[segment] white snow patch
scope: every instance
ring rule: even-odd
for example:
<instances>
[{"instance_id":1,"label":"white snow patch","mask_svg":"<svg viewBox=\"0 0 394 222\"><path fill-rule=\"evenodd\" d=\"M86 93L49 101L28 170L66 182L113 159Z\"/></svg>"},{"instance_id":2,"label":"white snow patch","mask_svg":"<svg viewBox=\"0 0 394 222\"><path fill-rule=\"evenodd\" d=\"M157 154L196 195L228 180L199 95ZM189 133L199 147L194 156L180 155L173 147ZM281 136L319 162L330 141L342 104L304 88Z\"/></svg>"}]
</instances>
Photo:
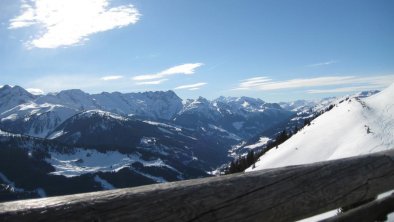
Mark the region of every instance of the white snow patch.
<instances>
[{"instance_id":1,"label":"white snow patch","mask_svg":"<svg viewBox=\"0 0 394 222\"><path fill-rule=\"evenodd\" d=\"M387 222L394 222L394 212L389 214L387 216Z\"/></svg>"},{"instance_id":2,"label":"white snow patch","mask_svg":"<svg viewBox=\"0 0 394 222\"><path fill-rule=\"evenodd\" d=\"M170 134L174 134L174 133L168 130L161 127L158 127L159 130L165 133Z\"/></svg>"},{"instance_id":3,"label":"white snow patch","mask_svg":"<svg viewBox=\"0 0 394 222\"><path fill-rule=\"evenodd\" d=\"M8 116L1 119L1 121L10 121L8 120L13 121L17 119L18 119L18 115L16 114L12 114Z\"/></svg>"},{"instance_id":4,"label":"white snow patch","mask_svg":"<svg viewBox=\"0 0 394 222\"><path fill-rule=\"evenodd\" d=\"M48 139L54 139L59 137L65 134L66 133L62 130L58 131L57 131L53 133L49 136L48 135Z\"/></svg>"},{"instance_id":5,"label":"white snow patch","mask_svg":"<svg viewBox=\"0 0 394 222\"><path fill-rule=\"evenodd\" d=\"M93 110L89 110L83 113L83 115L85 115L89 117L91 117L93 115L97 114L103 117L109 117L114 119L124 121L128 119L120 115L109 112L96 109Z\"/></svg>"},{"instance_id":6,"label":"white snow patch","mask_svg":"<svg viewBox=\"0 0 394 222\"><path fill-rule=\"evenodd\" d=\"M108 190L115 189L115 187L107 181L103 179L97 175L94 177L94 181L100 184L101 186L104 190Z\"/></svg>"},{"instance_id":7,"label":"white snow patch","mask_svg":"<svg viewBox=\"0 0 394 222\"><path fill-rule=\"evenodd\" d=\"M264 146L265 145L270 141L270 138L266 137L260 137L258 142L257 143L245 146L244 148L251 149L252 149Z\"/></svg>"},{"instance_id":8,"label":"white snow patch","mask_svg":"<svg viewBox=\"0 0 394 222\"><path fill-rule=\"evenodd\" d=\"M104 153L99 152L95 150L76 149L76 152L72 154L63 154L55 152L51 153L51 159L46 159L46 161L52 165L56 170L50 174L58 175L62 175L68 177L80 176L80 175L88 173L92 173L100 171L103 172L109 172L114 170L114 169L127 167L134 162L138 161L139 157L136 155L126 155L115 151L111 151Z\"/></svg>"},{"instance_id":9,"label":"white snow patch","mask_svg":"<svg viewBox=\"0 0 394 222\"><path fill-rule=\"evenodd\" d=\"M156 138L152 137L142 137L140 140L140 145L148 146L155 145L156 143Z\"/></svg>"},{"instance_id":10,"label":"white snow patch","mask_svg":"<svg viewBox=\"0 0 394 222\"><path fill-rule=\"evenodd\" d=\"M382 199L391 195L394 193L394 190L389 190L391 191L388 191L378 195L377 198L378 199Z\"/></svg>"},{"instance_id":11,"label":"white snow patch","mask_svg":"<svg viewBox=\"0 0 394 222\"><path fill-rule=\"evenodd\" d=\"M79 176L83 174L99 172L116 172L124 168L130 168L131 164L135 162L140 162L143 166L148 167L166 167L180 174L176 169L166 164L160 159L152 160L148 161L141 159L140 155L136 154L123 154L116 151L110 151L103 153L99 152L95 150L87 150L78 148L74 153L70 154L66 154L54 152L50 153L51 155L51 159L47 159L45 160L55 168L55 172L51 172L51 174L56 175L62 175L68 177L72 177Z\"/></svg>"},{"instance_id":12,"label":"white snow patch","mask_svg":"<svg viewBox=\"0 0 394 222\"><path fill-rule=\"evenodd\" d=\"M179 127L163 123L151 121L142 121L144 122L151 125L160 126L166 128L170 128L175 130L176 131L180 132L183 130Z\"/></svg>"},{"instance_id":13,"label":"white snow patch","mask_svg":"<svg viewBox=\"0 0 394 222\"><path fill-rule=\"evenodd\" d=\"M338 209L337 209L330 211L317 215L297 221L298 222L314 222L319 221L330 218L331 217L336 216L338 213Z\"/></svg>"}]
</instances>

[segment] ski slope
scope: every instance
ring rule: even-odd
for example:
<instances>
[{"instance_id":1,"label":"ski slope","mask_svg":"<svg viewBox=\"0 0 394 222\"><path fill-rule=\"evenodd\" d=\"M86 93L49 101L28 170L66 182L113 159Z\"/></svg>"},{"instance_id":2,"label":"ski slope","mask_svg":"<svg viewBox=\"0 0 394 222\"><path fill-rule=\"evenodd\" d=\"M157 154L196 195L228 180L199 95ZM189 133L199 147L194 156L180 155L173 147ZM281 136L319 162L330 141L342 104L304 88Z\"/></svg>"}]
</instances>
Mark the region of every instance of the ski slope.
<instances>
[{"instance_id":1,"label":"ski slope","mask_svg":"<svg viewBox=\"0 0 394 222\"><path fill-rule=\"evenodd\" d=\"M342 158L376 152L394 148L394 83L391 86L379 93L363 99L352 98L344 101L338 104L331 110L323 114L311 122L311 125L305 127L277 148L273 148L259 158L254 168L249 168L245 171L251 171L284 166L310 163L322 161Z\"/></svg>"}]
</instances>

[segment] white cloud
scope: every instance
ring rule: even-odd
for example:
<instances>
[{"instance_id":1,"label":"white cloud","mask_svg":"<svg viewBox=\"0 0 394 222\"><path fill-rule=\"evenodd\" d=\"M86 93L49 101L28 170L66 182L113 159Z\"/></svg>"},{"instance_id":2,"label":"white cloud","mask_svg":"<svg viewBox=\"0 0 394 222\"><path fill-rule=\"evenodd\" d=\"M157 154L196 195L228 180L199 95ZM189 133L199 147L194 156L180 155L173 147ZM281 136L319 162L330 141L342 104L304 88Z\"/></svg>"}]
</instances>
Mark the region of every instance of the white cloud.
<instances>
[{"instance_id":1,"label":"white cloud","mask_svg":"<svg viewBox=\"0 0 394 222\"><path fill-rule=\"evenodd\" d=\"M187 90L193 91L201 89L198 87L194 87L196 88L190 88Z\"/></svg>"},{"instance_id":2,"label":"white cloud","mask_svg":"<svg viewBox=\"0 0 394 222\"><path fill-rule=\"evenodd\" d=\"M141 81L157 79L161 79L168 76L179 74L189 75L194 74L196 68L197 68L203 65L203 63L188 63L186 64L175 66L155 74L141 75L133 77L132 79L136 81Z\"/></svg>"},{"instance_id":3,"label":"white cloud","mask_svg":"<svg viewBox=\"0 0 394 222\"><path fill-rule=\"evenodd\" d=\"M330 61L323 62L312 64L306 66L309 67L313 67L324 66L334 64L338 62L334 60L330 60Z\"/></svg>"},{"instance_id":4,"label":"white cloud","mask_svg":"<svg viewBox=\"0 0 394 222\"><path fill-rule=\"evenodd\" d=\"M161 79L154 81L138 82L135 84L140 85L157 85L163 83L163 82L169 80L167 79Z\"/></svg>"},{"instance_id":5,"label":"white cloud","mask_svg":"<svg viewBox=\"0 0 394 222\"><path fill-rule=\"evenodd\" d=\"M34 95L43 95L44 93L44 91L40 89L36 88L28 88L25 90Z\"/></svg>"},{"instance_id":6,"label":"white cloud","mask_svg":"<svg viewBox=\"0 0 394 222\"><path fill-rule=\"evenodd\" d=\"M175 88L174 88L175 90L180 89L196 90L200 89L203 86L207 84L208 83L203 82L199 82L201 83L197 83L188 85L182 85Z\"/></svg>"},{"instance_id":7,"label":"white cloud","mask_svg":"<svg viewBox=\"0 0 394 222\"><path fill-rule=\"evenodd\" d=\"M99 78L102 80L107 81L114 80L118 80L123 78L123 76L119 75L114 75L110 76L106 76Z\"/></svg>"},{"instance_id":8,"label":"white cloud","mask_svg":"<svg viewBox=\"0 0 394 222\"><path fill-rule=\"evenodd\" d=\"M309 87L328 86L332 86L349 85L346 87L350 87L355 84L360 85L373 85L379 87L383 87L387 86L394 81L394 75L383 75L381 76L370 76L366 77L348 76L328 76L312 78L297 79L293 79L282 81L274 81L267 77L256 77L248 79L243 80L235 90L257 90L264 91L285 89L304 88Z\"/></svg>"},{"instance_id":9,"label":"white cloud","mask_svg":"<svg viewBox=\"0 0 394 222\"><path fill-rule=\"evenodd\" d=\"M21 10L21 14L10 20L9 29L14 29L28 27L33 25L37 25L41 28L41 32L31 40L27 42L28 47L47 48L55 48L63 46L68 46L75 45L87 40L89 36L95 33L101 32L134 24L139 21L141 15L137 9L132 4L109 8L109 0L22 0Z\"/></svg>"},{"instance_id":10,"label":"white cloud","mask_svg":"<svg viewBox=\"0 0 394 222\"><path fill-rule=\"evenodd\" d=\"M307 92L311 94L328 93L335 93L352 92L356 92L366 90L370 90L379 89L383 87L380 85L370 85L368 86L359 86L345 87L330 89L316 89L308 90Z\"/></svg>"}]
</instances>

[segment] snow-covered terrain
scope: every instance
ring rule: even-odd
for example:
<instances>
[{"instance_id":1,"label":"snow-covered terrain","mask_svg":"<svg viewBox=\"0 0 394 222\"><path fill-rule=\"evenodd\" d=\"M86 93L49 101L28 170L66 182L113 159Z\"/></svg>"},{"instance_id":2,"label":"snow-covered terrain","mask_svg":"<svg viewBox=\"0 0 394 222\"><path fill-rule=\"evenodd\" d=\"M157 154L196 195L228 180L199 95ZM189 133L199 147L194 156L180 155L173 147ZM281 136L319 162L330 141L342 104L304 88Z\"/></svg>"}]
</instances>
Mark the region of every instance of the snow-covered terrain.
<instances>
[{"instance_id":1,"label":"snow-covered terrain","mask_svg":"<svg viewBox=\"0 0 394 222\"><path fill-rule=\"evenodd\" d=\"M10 192L23 192L24 190L25 189L15 187L15 183L9 180L4 174L0 172L0 183L4 183L8 186L6 187L12 191Z\"/></svg>"},{"instance_id":2,"label":"snow-covered terrain","mask_svg":"<svg viewBox=\"0 0 394 222\"><path fill-rule=\"evenodd\" d=\"M270 139L271 138L265 137L260 137L258 142L254 144L245 146L244 148L249 149L253 149L259 147L261 147L267 144L268 141L269 143Z\"/></svg>"},{"instance_id":3,"label":"snow-covered terrain","mask_svg":"<svg viewBox=\"0 0 394 222\"><path fill-rule=\"evenodd\" d=\"M367 92L348 98L335 98L324 99L318 102L298 101L287 104L267 103L260 99L245 97L223 97L213 100L208 100L202 97L183 101L173 92L113 93L89 94L76 89L41 95L34 95L18 86L2 86L0 90L0 170L0 188L8 194L10 199L19 198L15 196L16 188L24 189L20 198L27 198L42 196L49 196L141 185L207 176L208 172L225 165L233 158L244 155L251 150L261 150L284 129L293 128L327 110L331 110L317 119L288 141L294 140L290 146L285 144L267 153L268 159L272 159L270 167L309 161L318 161L350 155L356 152L373 152L393 144L392 137L392 111L391 92L385 91L371 98L359 99L374 93ZM314 150L314 147L327 147L323 152ZM357 150L362 144L369 149L363 151ZM327 148L334 140L336 148ZM305 140L310 140L310 145L303 140L301 134L305 134ZM317 140L318 135L323 135L321 140ZM326 139L333 136L338 139ZM258 163L258 167L265 165Z\"/></svg>"},{"instance_id":4,"label":"snow-covered terrain","mask_svg":"<svg viewBox=\"0 0 394 222\"><path fill-rule=\"evenodd\" d=\"M312 121L310 125L305 127L277 148L273 148L263 155L256 163L254 169L250 168L245 171L261 170L262 169L316 162L341 158L370 153L394 148L394 83L390 87L379 93L366 98L361 99L356 97L350 98L339 103L329 111L323 114Z\"/></svg>"},{"instance_id":5,"label":"snow-covered terrain","mask_svg":"<svg viewBox=\"0 0 394 222\"><path fill-rule=\"evenodd\" d=\"M173 91L161 92L127 93L124 94L116 92L113 93L89 94L77 89L66 90L56 93L50 93L46 95L33 95L21 87L4 85L0 89L0 126L10 131L44 138L53 130L68 118L80 112L91 110L98 110L126 116L139 116L152 119L162 119L169 120L182 109L182 101Z\"/></svg>"},{"instance_id":6,"label":"snow-covered terrain","mask_svg":"<svg viewBox=\"0 0 394 222\"><path fill-rule=\"evenodd\" d=\"M69 154L60 153L56 152L51 152L51 158L45 160L52 165L56 170L50 174L57 175L62 175L68 177L73 177L88 173L105 172L117 172L124 168L130 168L132 164L138 162L142 164L143 166L148 167L156 166L157 167L165 167L175 172L180 174L180 172L164 163L161 159L157 159L148 161L141 159L141 156L136 154L122 154L116 151L109 151L104 153L93 150L79 149L75 149L73 153Z\"/></svg>"}]
</instances>

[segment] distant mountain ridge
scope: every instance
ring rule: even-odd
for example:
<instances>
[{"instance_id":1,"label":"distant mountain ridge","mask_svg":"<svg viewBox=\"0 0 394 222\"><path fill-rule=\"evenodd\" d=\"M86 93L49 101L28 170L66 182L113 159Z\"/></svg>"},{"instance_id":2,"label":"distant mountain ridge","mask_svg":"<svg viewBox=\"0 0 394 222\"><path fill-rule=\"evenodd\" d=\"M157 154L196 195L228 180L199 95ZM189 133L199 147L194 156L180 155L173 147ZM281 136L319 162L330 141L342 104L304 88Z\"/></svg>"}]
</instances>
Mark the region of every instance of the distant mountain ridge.
<instances>
[{"instance_id":1,"label":"distant mountain ridge","mask_svg":"<svg viewBox=\"0 0 394 222\"><path fill-rule=\"evenodd\" d=\"M277 104L266 103L262 100L245 97L237 98L229 98L221 97L215 100L211 101L201 97L197 99L183 101L172 91L165 91L134 93L105 92L98 94L88 94L78 89L66 90L56 93L50 93L46 95L34 95L19 86L12 86L5 85L0 90L0 127L12 132L41 137L45 137L65 120L78 113L89 110L100 110L126 116L133 116L137 118L164 121L170 121L182 125L196 127L205 127L211 124L224 129L242 138L250 137L277 122L290 116L291 112L283 109ZM267 120L263 123L255 119L262 115L267 119L274 119L271 123ZM190 117L192 122L199 122L203 124L189 124Z\"/></svg>"}]
</instances>

